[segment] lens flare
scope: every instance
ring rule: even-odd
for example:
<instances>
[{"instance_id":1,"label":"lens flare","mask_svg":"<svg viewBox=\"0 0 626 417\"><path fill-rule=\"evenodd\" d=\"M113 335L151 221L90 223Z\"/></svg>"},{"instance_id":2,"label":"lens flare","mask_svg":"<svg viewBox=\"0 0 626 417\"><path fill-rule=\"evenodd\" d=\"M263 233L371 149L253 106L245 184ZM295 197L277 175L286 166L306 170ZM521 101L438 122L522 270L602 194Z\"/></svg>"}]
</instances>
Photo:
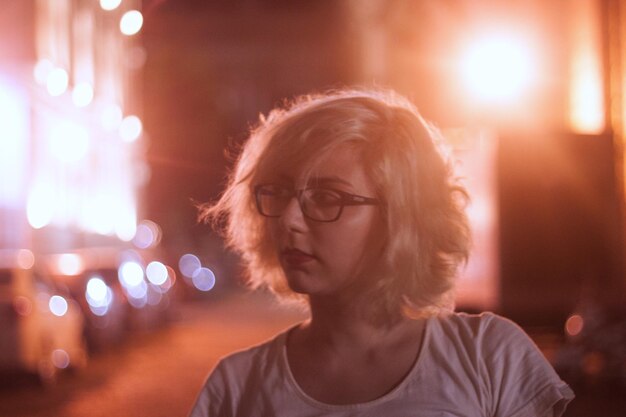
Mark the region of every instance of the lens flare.
<instances>
[{"instance_id":1,"label":"lens flare","mask_svg":"<svg viewBox=\"0 0 626 417\"><path fill-rule=\"evenodd\" d=\"M510 36L493 35L477 41L468 48L463 56L462 67L462 76L467 89L475 98L492 103L512 100L523 94L535 76L535 64L530 49L527 44L520 39Z\"/></svg>"}]
</instances>

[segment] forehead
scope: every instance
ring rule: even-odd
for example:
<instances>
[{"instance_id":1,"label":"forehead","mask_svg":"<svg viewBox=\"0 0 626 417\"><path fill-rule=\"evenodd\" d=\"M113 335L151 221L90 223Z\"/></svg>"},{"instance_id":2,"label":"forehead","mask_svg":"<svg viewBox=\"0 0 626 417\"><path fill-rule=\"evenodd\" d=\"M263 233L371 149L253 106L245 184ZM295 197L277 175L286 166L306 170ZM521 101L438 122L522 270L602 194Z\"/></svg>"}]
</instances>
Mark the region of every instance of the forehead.
<instances>
[{"instance_id":1,"label":"forehead","mask_svg":"<svg viewBox=\"0 0 626 417\"><path fill-rule=\"evenodd\" d=\"M346 145L341 145L310 159L305 161L298 166L293 166L286 169L280 169L276 171L281 177L290 181L298 188L313 184L329 186L338 186L341 188L347 188L352 190L369 191L373 189L370 179L367 174L367 170L360 152L357 147Z\"/></svg>"}]
</instances>

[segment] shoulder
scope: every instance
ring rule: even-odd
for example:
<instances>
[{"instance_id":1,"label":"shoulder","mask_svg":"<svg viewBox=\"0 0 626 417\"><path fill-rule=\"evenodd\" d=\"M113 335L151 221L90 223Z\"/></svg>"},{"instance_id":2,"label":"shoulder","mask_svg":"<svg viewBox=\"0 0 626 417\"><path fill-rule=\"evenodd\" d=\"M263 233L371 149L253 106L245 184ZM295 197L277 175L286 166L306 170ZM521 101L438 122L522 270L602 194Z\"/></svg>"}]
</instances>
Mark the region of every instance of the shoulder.
<instances>
[{"instance_id":1,"label":"shoulder","mask_svg":"<svg viewBox=\"0 0 626 417\"><path fill-rule=\"evenodd\" d=\"M255 391L267 381L279 379L282 371L280 366L285 337L289 330L285 330L269 340L242 350L237 351L220 359L208 377L196 400L191 416L207 416L234 415L236 410L241 406L242 398L249 397L250 391Z\"/></svg>"},{"instance_id":2,"label":"shoulder","mask_svg":"<svg viewBox=\"0 0 626 417\"><path fill-rule=\"evenodd\" d=\"M534 346L534 344L522 329L512 321L501 316L488 312L478 314L455 313L434 317L430 326L434 337L443 338L468 347L473 346L482 350L499 349L518 344Z\"/></svg>"},{"instance_id":3,"label":"shoulder","mask_svg":"<svg viewBox=\"0 0 626 417\"><path fill-rule=\"evenodd\" d=\"M573 393L557 374L536 345L520 326L510 320L492 313L484 313L476 315L456 313L449 315L438 317L434 321L432 336L435 340L439 338L440 345L448 344L454 346L454 355L460 358L460 362L472 364L472 368L488 388L492 402L491 411L498 416L532 416L541 415L551 408L556 416L561 414L566 404L573 398Z\"/></svg>"},{"instance_id":4,"label":"shoulder","mask_svg":"<svg viewBox=\"0 0 626 417\"><path fill-rule=\"evenodd\" d=\"M289 330L285 330L272 338L259 344L234 352L220 359L217 364L209 379L209 383L211 378L220 375L227 378L234 378L237 380L241 380L251 372L258 372L263 373L268 371L268 369L276 366L281 359L286 336Z\"/></svg>"}]
</instances>

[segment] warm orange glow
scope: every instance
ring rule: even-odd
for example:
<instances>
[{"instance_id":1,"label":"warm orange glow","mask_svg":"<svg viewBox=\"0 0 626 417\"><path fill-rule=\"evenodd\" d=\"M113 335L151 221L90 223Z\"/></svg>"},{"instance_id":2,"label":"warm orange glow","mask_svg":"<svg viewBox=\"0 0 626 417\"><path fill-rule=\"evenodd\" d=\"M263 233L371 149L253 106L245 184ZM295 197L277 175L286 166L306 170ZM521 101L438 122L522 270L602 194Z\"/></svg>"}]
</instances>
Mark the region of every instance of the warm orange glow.
<instances>
[{"instance_id":1,"label":"warm orange glow","mask_svg":"<svg viewBox=\"0 0 626 417\"><path fill-rule=\"evenodd\" d=\"M581 0L570 3L572 8L571 34L572 38L569 119L571 129L576 133L589 134L599 134L605 129L605 110L603 89L600 19L596 1L591 0Z\"/></svg>"},{"instance_id":2,"label":"warm orange glow","mask_svg":"<svg viewBox=\"0 0 626 417\"><path fill-rule=\"evenodd\" d=\"M472 254L465 268L461 271L457 284L456 301L459 306L471 307L483 310L492 310L497 308L499 303L498 256L498 241L497 184L495 174L495 166L497 159L497 138L494 133L488 130L457 129L459 130L443 132L447 138L457 145L455 153L460 162L458 174L465 179L465 184L472 198L467 208L467 212L472 230L473 240Z\"/></svg>"},{"instance_id":3,"label":"warm orange glow","mask_svg":"<svg viewBox=\"0 0 626 417\"><path fill-rule=\"evenodd\" d=\"M466 88L474 98L491 103L499 103L512 100L520 97L532 82L535 76L536 63L527 44L520 39L510 36L495 34L494 35L477 40L467 48L462 59L462 77Z\"/></svg>"},{"instance_id":4,"label":"warm orange glow","mask_svg":"<svg viewBox=\"0 0 626 417\"><path fill-rule=\"evenodd\" d=\"M577 314L574 314L567 319L565 326L566 331L569 336L576 336L582 332L584 326L584 322L583 317Z\"/></svg>"}]
</instances>

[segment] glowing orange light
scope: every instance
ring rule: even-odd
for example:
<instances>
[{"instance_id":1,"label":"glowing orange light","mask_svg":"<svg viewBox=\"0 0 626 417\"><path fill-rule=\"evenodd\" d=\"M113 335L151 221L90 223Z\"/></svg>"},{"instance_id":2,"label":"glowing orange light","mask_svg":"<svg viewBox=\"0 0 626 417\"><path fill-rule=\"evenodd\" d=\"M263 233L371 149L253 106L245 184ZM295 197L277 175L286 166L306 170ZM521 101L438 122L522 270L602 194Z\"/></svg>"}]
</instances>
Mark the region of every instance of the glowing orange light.
<instances>
[{"instance_id":1,"label":"glowing orange light","mask_svg":"<svg viewBox=\"0 0 626 417\"><path fill-rule=\"evenodd\" d=\"M594 0L582 0L571 3L573 13L571 34L573 43L571 65L569 117L570 125L574 132L586 134L597 134L602 132L605 127L603 84L602 72L600 16Z\"/></svg>"},{"instance_id":2,"label":"glowing orange light","mask_svg":"<svg viewBox=\"0 0 626 417\"><path fill-rule=\"evenodd\" d=\"M535 63L528 45L518 38L496 35L477 40L465 52L462 59L462 78L468 91L476 98L488 102L501 102L519 97L529 85L535 76Z\"/></svg>"},{"instance_id":3,"label":"glowing orange light","mask_svg":"<svg viewBox=\"0 0 626 417\"><path fill-rule=\"evenodd\" d=\"M576 336L581 333L584 327L584 319L579 314L574 314L568 318L565 325L565 329L568 335L572 336Z\"/></svg>"}]
</instances>

